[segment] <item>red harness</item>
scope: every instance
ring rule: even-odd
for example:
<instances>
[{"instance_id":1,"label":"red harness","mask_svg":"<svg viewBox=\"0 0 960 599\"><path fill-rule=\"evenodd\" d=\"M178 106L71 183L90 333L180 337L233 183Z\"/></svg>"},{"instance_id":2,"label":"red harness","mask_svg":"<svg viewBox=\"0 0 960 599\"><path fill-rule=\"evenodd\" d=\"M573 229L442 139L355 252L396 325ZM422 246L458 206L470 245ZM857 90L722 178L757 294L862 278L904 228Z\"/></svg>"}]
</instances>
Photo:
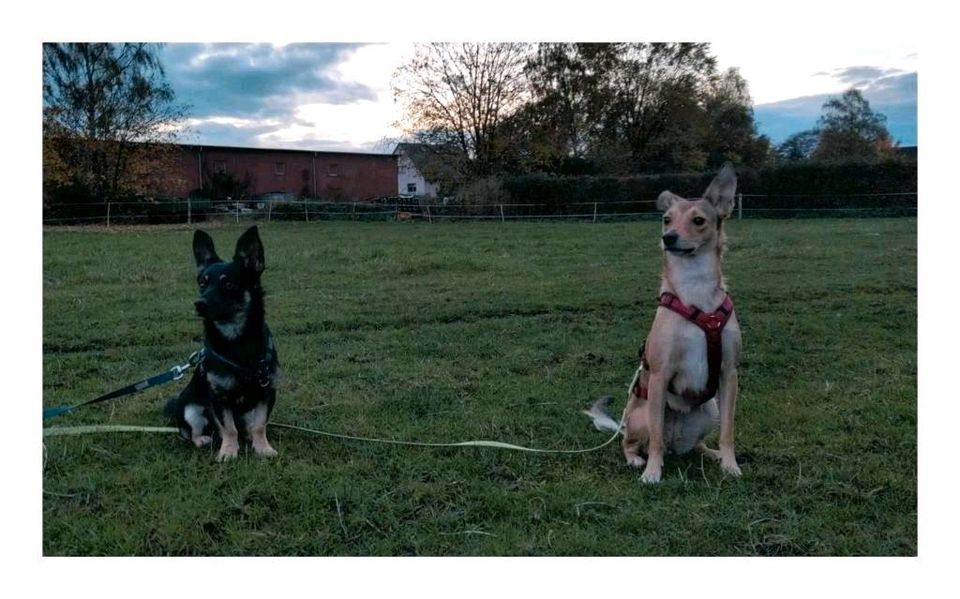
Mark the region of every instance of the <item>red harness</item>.
<instances>
[{"instance_id":1,"label":"red harness","mask_svg":"<svg viewBox=\"0 0 960 599\"><path fill-rule=\"evenodd\" d=\"M719 383L722 355L722 332L732 313L734 308L732 300L729 295L725 295L723 302L716 311L707 313L695 307L687 306L676 295L669 292L663 292L659 298L659 305L677 313L703 330L706 337L708 369L708 376L706 388L697 393L685 389L683 393L677 393L672 387L672 381L669 388L670 392L681 396L697 405L704 403L716 395ZM647 399L647 388L641 384L638 376L634 391L639 398ZM641 361L646 365L641 349Z\"/></svg>"}]
</instances>

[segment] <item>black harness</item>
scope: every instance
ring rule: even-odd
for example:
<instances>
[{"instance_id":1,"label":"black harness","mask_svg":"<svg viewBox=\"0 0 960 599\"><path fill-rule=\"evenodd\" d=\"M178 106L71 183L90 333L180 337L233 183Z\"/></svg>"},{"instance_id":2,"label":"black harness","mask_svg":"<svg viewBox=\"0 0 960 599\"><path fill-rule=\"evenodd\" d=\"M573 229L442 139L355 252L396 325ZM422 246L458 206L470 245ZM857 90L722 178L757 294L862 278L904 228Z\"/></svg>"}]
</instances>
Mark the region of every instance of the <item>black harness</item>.
<instances>
[{"instance_id":1,"label":"black harness","mask_svg":"<svg viewBox=\"0 0 960 599\"><path fill-rule=\"evenodd\" d=\"M270 386L272 372L275 360L275 352L268 346L263 356L254 365L246 366L237 363L229 359L212 349L206 339L201 354L200 367L202 371L210 359L232 371L235 376L245 385L256 385L262 388Z\"/></svg>"}]
</instances>

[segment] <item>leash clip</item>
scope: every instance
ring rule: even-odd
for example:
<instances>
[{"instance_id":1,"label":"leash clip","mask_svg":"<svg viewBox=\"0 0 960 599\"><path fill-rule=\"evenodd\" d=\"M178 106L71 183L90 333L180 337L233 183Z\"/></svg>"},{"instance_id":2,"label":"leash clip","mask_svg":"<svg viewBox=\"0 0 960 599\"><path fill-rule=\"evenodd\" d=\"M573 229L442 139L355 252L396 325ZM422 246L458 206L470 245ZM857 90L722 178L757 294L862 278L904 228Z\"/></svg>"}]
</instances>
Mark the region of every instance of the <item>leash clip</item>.
<instances>
[{"instance_id":1,"label":"leash clip","mask_svg":"<svg viewBox=\"0 0 960 599\"><path fill-rule=\"evenodd\" d=\"M193 365L187 365L185 366L177 365L170 369L175 374L172 380L176 381L181 379L184 375L187 370Z\"/></svg>"},{"instance_id":2,"label":"leash clip","mask_svg":"<svg viewBox=\"0 0 960 599\"><path fill-rule=\"evenodd\" d=\"M188 361L188 365L185 365L186 368L192 367L198 365L202 360L205 355L205 351L202 347L201 349L194 352L189 356Z\"/></svg>"},{"instance_id":3,"label":"leash clip","mask_svg":"<svg viewBox=\"0 0 960 599\"><path fill-rule=\"evenodd\" d=\"M186 364L174 366L171 370L174 374L173 380L180 380L186 372L198 364L201 360L203 356L203 350L199 350L192 353L189 357Z\"/></svg>"}]
</instances>

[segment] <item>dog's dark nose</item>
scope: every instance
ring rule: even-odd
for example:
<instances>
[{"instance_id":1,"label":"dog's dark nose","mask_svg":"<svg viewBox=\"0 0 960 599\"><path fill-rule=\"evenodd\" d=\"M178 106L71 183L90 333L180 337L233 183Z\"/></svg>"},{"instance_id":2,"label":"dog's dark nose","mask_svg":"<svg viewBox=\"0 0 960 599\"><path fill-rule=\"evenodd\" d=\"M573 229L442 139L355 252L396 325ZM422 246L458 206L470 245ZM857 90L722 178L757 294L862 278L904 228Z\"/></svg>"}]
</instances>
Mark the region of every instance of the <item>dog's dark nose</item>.
<instances>
[{"instance_id":1,"label":"dog's dark nose","mask_svg":"<svg viewBox=\"0 0 960 599\"><path fill-rule=\"evenodd\" d=\"M201 318L206 317L207 307L206 301L201 299L195 302L195 308L197 313Z\"/></svg>"},{"instance_id":2,"label":"dog's dark nose","mask_svg":"<svg viewBox=\"0 0 960 599\"><path fill-rule=\"evenodd\" d=\"M665 247L672 247L678 241L679 235L675 232L670 232L661 236Z\"/></svg>"}]
</instances>

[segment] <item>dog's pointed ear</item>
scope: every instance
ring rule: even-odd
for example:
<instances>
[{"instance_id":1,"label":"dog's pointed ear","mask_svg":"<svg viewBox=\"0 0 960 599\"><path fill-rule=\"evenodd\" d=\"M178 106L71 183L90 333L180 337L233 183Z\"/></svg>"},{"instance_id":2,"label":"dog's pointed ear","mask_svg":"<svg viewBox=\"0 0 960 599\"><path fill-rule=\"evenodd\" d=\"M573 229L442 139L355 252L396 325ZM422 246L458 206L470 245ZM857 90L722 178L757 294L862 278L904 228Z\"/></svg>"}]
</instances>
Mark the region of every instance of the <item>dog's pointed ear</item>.
<instances>
[{"instance_id":1,"label":"dog's pointed ear","mask_svg":"<svg viewBox=\"0 0 960 599\"><path fill-rule=\"evenodd\" d=\"M221 261L216 253L213 240L208 234L201 230L197 230L194 235L193 242L193 251L198 270L201 271L209 265Z\"/></svg>"},{"instance_id":2,"label":"dog's pointed ear","mask_svg":"<svg viewBox=\"0 0 960 599\"><path fill-rule=\"evenodd\" d=\"M262 243L259 236L257 226L253 225L238 240L234 257L234 261L258 275L262 273L265 267L264 250Z\"/></svg>"},{"instance_id":3,"label":"dog's pointed ear","mask_svg":"<svg viewBox=\"0 0 960 599\"><path fill-rule=\"evenodd\" d=\"M737 177L733 166L730 162L726 162L712 181L708 187L704 194L704 198L711 202L717 210L720 218L726 218L733 212L737 183Z\"/></svg>"},{"instance_id":4,"label":"dog's pointed ear","mask_svg":"<svg viewBox=\"0 0 960 599\"><path fill-rule=\"evenodd\" d=\"M658 197L656 201L656 206L659 211L666 212L674 203L684 199L668 191L663 191Z\"/></svg>"}]
</instances>

